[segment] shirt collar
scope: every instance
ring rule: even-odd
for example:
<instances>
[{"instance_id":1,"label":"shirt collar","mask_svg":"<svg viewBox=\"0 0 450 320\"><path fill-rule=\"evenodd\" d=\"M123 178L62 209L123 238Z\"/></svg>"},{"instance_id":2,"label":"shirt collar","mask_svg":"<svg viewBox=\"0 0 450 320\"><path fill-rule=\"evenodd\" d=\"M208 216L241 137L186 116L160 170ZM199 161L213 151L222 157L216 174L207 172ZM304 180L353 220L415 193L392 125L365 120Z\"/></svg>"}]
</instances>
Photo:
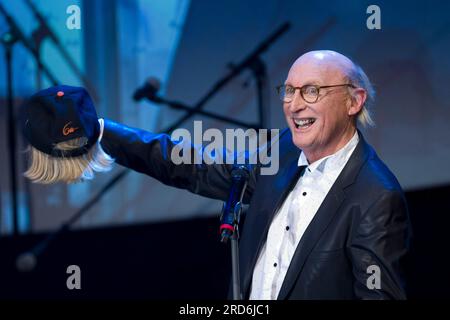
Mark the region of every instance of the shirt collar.
<instances>
[{"instance_id":1,"label":"shirt collar","mask_svg":"<svg viewBox=\"0 0 450 320\"><path fill-rule=\"evenodd\" d=\"M332 169L340 167L345 164L358 143L359 141L359 136L356 130L355 133L346 145L335 153L320 159L310 164L308 162L306 156L302 150L298 162L298 166L308 166L308 171L312 172L318 169L322 174L325 169Z\"/></svg>"}]
</instances>

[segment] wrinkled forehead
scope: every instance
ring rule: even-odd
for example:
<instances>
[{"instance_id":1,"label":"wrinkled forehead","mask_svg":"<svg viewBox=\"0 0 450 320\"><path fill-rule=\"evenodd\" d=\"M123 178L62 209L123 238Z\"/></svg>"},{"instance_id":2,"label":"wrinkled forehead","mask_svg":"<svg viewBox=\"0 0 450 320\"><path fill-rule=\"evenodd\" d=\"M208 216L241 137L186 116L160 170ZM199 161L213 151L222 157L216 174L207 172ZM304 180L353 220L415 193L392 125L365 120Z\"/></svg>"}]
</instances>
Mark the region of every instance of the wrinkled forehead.
<instances>
[{"instance_id":1,"label":"wrinkled forehead","mask_svg":"<svg viewBox=\"0 0 450 320\"><path fill-rule=\"evenodd\" d=\"M351 62L343 60L341 57L336 57L328 55L322 55L318 53L316 54L307 54L302 56L296 60L289 71L286 81L288 83L297 86L301 86L307 84L317 84L322 85L329 84L333 84L344 81L348 72L352 66Z\"/></svg>"}]
</instances>

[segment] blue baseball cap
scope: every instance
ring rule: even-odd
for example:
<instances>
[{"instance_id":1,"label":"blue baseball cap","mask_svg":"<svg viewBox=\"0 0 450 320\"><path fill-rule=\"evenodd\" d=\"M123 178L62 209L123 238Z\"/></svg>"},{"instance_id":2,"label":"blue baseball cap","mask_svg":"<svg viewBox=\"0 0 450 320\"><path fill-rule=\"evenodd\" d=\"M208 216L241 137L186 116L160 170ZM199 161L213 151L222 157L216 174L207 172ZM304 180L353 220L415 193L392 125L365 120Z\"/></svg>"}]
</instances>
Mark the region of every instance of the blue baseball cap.
<instances>
[{"instance_id":1,"label":"blue baseball cap","mask_svg":"<svg viewBox=\"0 0 450 320\"><path fill-rule=\"evenodd\" d=\"M100 128L96 111L91 98L85 88L62 85L58 85L38 92L30 97L22 106L20 113L20 120L23 133L31 145L40 151L55 157L76 157L87 153L93 145L97 142L100 132ZM70 150L65 150L55 149L57 143L83 137L87 138L85 144L78 148Z\"/></svg>"}]
</instances>

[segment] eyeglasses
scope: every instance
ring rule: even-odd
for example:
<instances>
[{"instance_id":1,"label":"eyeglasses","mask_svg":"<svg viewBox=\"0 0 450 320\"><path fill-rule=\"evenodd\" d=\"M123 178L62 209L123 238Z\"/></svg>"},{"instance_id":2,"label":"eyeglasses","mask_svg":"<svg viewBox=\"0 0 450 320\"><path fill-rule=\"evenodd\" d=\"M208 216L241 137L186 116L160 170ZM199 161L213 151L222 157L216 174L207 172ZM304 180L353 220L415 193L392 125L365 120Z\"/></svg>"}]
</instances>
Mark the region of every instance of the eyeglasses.
<instances>
[{"instance_id":1,"label":"eyeglasses","mask_svg":"<svg viewBox=\"0 0 450 320\"><path fill-rule=\"evenodd\" d=\"M344 86L348 86L353 88L357 87L352 84L339 84L337 85L320 86L316 85L307 85L300 87L295 87L288 85L283 85L277 86L277 91L280 98L284 102L291 102L295 94L295 91L299 88L301 96L307 103L316 103L319 97L320 89L325 88L337 87Z\"/></svg>"}]
</instances>

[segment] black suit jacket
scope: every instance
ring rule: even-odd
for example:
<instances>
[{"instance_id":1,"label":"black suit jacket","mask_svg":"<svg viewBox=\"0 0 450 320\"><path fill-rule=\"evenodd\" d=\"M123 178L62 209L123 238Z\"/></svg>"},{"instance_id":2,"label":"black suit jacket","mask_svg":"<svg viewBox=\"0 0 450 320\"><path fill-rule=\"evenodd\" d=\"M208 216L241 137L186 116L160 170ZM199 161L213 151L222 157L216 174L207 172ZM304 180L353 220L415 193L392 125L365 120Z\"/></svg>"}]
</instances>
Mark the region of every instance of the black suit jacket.
<instances>
[{"instance_id":1,"label":"black suit jacket","mask_svg":"<svg viewBox=\"0 0 450 320\"><path fill-rule=\"evenodd\" d=\"M359 132L360 141L299 242L277 299L406 299L402 264L408 249L410 230L406 201L398 181ZM189 190L197 194L226 201L231 183L231 165L211 164L190 164L176 165L169 160L174 144L166 134L155 134L122 125L105 119L105 128L101 144L107 153L114 157L119 164L151 176L168 185ZM245 298L249 297L254 266L262 246L266 240L269 226L275 214L298 179L300 172L297 164L300 151L293 143L290 131L286 128L277 139L280 150L280 168L276 175L260 175L260 166L253 167L243 202L250 203L242 230L240 245L240 264L241 286ZM372 289L367 283L373 271L367 268L374 265L380 269L381 289Z\"/></svg>"}]
</instances>

